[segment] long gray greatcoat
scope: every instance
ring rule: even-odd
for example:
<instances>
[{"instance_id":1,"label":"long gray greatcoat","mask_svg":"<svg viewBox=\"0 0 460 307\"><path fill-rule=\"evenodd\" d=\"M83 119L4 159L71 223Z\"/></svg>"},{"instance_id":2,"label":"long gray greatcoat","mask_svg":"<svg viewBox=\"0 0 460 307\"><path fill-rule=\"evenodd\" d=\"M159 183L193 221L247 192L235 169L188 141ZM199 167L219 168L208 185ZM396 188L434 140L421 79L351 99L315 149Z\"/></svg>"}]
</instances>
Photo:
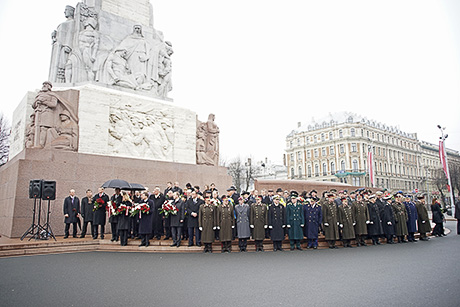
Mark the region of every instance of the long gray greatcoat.
<instances>
[{"instance_id":1,"label":"long gray greatcoat","mask_svg":"<svg viewBox=\"0 0 460 307\"><path fill-rule=\"evenodd\" d=\"M419 233L426 233L431 232L431 225L426 205L425 205L420 201L416 201L415 205L417 210L418 218L417 220L418 230Z\"/></svg>"},{"instance_id":2,"label":"long gray greatcoat","mask_svg":"<svg viewBox=\"0 0 460 307\"><path fill-rule=\"evenodd\" d=\"M395 227L396 235L397 236L401 236L408 235L408 231L407 224L408 217L406 209L404 204L400 202L395 201L392 205L393 207L396 225Z\"/></svg>"},{"instance_id":3,"label":"long gray greatcoat","mask_svg":"<svg viewBox=\"0 0 460 307\"><path fill-rule=\"evenodd\" d=\"M356 236L357 235L366 235L368 234L366 221L369 221L369 214L368 210L367 201L355 201L352 206L352 209L354 216L356 224L354 228Z\"/></svg>"},{"instance_id":4,"label":"long gray greatcoat","mask_svg":"<svg viewBox=\"0 0 460 307\"><path fill-rule=\"evenodd\" d=\"M245 204L237 204L235 207L236 222L238 238L240 239L249 238L250 236L250 226L249 219L250 211L250 207L248 204L244 203Z\"/></svg>"},{"instance_id":5,"label":"long gray greatcoat","mask_svg":"<svg viewBox=\"0 0 460 307\"><path fill-rule=\"evenodd\" d=\"M78 218L76 214L80 214L80 203L79 198L75 196L72 202L72 198L69 196L65 198L63 208L64 215L68 213L69 217L65 217L65 221L64 221L66 224L71 223L76 223Z\"/></svg>"},{"instance_id":6,"label":"long gray greatcoat","mask_svg":"<svg viewBox=\"0 0 460 307\"><path fill-rule=\"evenodd\" d=\"M230 203L226 205L223 204L217 207L217 226L220 227L219 238L221 242L230 241L232 240L232 229L235 224L235 218L233 206Z\"/></svg>"},{"instance_id":7,"label":"long gray greatcoat","mask_svg":"<svg viewBox=\"0 0 460 307\"><path fill-rule=\"evenodd\" d=\"M355 237L355 233L353 223L355 223L355 218L353 210L349 205L343 205L338 208L339 223L344 226L342 228L341 226L342 234L342 239L348 240L350 239L354 239Z\"/></svg>"},{"instance_id":8,"label":"long gray greatcoat","mask_svg":"<svg viewBox=\"0 0 460 307\"><path fill-rule=\"evenodd\" d=\"M213 242L215 237L214 229L213 228L217 226L216 219L216 213L215 206L211 204L205 204L200 205L199 212L199 218L198 216L199 225L202 229L201 236L201 241L206 244Z\"/></svg>"},{"instance_id":9,"label":"long gray greatcoat","mask_svg":"<svg viewBox=\"0 0 460 307\"><path fill-rule=\"evenodd\" d=\"M285 236L284 229L286 224L286 220L285 207L280 204L276 206L275 204L270 204L268 212L268 223L270 230L270 236L273 241L282 241Z\"/></svg>"},{"instance_id":10,"label":"long gray greatcoat","mask_svg":"<svg viewBox=\"0 0 460 307\"><path fill-rule=\"evenodd\" d=\"M335 203L333 202L331 203L327 201L326 200L322 206L322 210L323 224L327 223L330 225L328 226L324 225L325 239L326 240L330 241L331 240L339 240L339 235L337 221L338 223L338 218L337 207Z\"/></svg>"},{"instance_id":11,"label":"long gray greatcoat","mask_svg":"<svg viewBox=\"0 0 460 307\"><path fill-rule=\"evenodd\" d=\"M266 204L260 203L260 206L256 203L251 205L250 214L250 225L254 226L253 230L253 234L252 236L254 240L264 240L265 238L265 226L268 225L268 212Z\"/></svg>"}]
</instances>

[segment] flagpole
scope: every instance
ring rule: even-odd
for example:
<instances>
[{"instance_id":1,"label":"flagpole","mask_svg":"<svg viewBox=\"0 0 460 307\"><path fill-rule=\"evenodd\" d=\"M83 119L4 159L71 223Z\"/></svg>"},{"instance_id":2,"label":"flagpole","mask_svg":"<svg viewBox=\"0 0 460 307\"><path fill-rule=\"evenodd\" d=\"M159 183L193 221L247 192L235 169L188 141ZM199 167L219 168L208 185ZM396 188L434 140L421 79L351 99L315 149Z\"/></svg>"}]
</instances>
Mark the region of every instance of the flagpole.
<instances>
[{"instance_id":1,"label":"flagpole","mask_svg":"<svg viewBox=\"0 0 460 307\"><path fill-rule=\"evenodd\" d=\"M448 135L449 134L444 135L444 132L445 128L441 128L441 126L440 125L436 126L441 130L441 134L442 134L440 138L442 140L443 152L445 156L446 172L447 173L446 176L448 180L449 189L450 189L451 207L452 209L455 205L453 193L453 187L451 183L451 180L450 175L448 162L447 153L445 145L445 140L447 139Z\"/></svg>"}]
</instances>

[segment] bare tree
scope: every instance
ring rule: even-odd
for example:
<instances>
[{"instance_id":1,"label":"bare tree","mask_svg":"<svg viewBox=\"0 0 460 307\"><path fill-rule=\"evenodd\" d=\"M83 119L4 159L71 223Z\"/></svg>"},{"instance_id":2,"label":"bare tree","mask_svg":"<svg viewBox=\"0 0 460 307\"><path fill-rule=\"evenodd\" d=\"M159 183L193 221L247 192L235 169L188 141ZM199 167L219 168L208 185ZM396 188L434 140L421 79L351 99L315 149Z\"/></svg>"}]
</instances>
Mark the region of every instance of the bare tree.
<instances>
[{"instance_id":1,"label":"bare tree","mask_svg":"<svg viewBox=\"0 0 460 307\"><path fill-rule=\"evenodd\" d=\"M242 190L248 191L251 186L254 182L254 178L260 171L260 167L252 164L252 159L250 158L247 159L245 163L239 156L231 161L227 166L229 175L232 177L233 184L237 189L239 193Z\"/></svg>"},{"instance_id":2,"label":"bare tree","mask_svg":"<svg viewBox=\"0 0 460 307\"><path fill-rule=\"evenodd\" d=\"M241 186L243 181L244 165L241 161L240 157L236 158L231 162L227 165L229 175L232 177L232 181L234 186L236 187L238 192L242 191L241 190Z\"/></svg>"},{"instance_id":3,"label":"bare tree","mask_svg":"<svg viewBox=\"0 0 460 307\"><path fill-rule=\"evenodd\" d=\"M6 118L3 113L0 113L0 167L8 161L9 153L9 137L11 132L11 128Z\"/></svg>"},{"instance_id":4,"label":"bare tree","mask_svg":"<svg viewBox=\"0 0 460 307\"><path fill-rule=\"evenodd\" d=\"M454 193L456 189L457 191L457 195L460 195L460 164L454 163L449 163L449 169L450 173L451 181L453 191Z\"/></svg>"},{"instance_id":5,"label":"bare tree","mask_svg":"<svg viewBox=\"0 0 460 307\"><path fill-rule=\"evenodd\" d=\"M441 203L443 208L445 208L446 207L445 198L446 197L444 193L444 190L445 192L447 186L447 182L448 182L444 172L442 169L437 169L435 170L434 171L434 175L433 177L434 183L436 186L441 196Z\"/></svg>"}]
</instances>

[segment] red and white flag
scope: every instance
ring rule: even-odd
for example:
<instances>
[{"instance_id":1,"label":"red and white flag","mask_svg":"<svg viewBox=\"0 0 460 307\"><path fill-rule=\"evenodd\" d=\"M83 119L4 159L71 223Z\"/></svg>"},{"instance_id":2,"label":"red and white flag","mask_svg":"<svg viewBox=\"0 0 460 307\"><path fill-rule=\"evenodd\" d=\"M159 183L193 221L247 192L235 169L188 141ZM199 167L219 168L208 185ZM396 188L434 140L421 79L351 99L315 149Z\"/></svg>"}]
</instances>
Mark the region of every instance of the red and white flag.
<instances>
[{"instance_id":1,"label":"red and white flag","mask_svg":"<svg viewBox=\"0 0 460 307\"><path fill-rule=\"evenodd\" d=\"M449 180L449 175L447 165L447 161L445 149L444 142L445 141L441 140L439 142L439 153L440 161L447 179ZM451 186L447 185L447 188L450 193L450 187Z\"/></svg>"},{"instance_id":2,"label":"red and white flag","mask_svg":"<svg viewBox=\"0 0 460 307\"><path fill-rule=\"evenodd\" d=\"M375 182L374 171L373 154L371 148L368 153L368 160L367 158L368 166L369 176L371 187L375 187Z\"/></svg>"}]
</instances>

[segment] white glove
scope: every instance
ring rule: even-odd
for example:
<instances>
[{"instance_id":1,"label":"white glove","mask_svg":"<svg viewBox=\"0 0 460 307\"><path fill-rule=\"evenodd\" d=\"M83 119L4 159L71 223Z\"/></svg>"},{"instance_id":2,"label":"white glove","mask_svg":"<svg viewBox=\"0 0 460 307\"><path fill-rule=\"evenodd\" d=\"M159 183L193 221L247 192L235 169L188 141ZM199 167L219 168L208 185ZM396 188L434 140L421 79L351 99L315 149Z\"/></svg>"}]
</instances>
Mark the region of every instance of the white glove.
<instances>
[{"instance_id":1,"label":"white glove","mask_svg":"<svg viewBox=\"0 0 460 307\"><path fill-rule=\"evenodd\" d=\"M304 224L299 225L302 227L304 227Z\"/></svg>"},{"instance_id":2,"label":"white glove","mask_svg":"<svg viewBox=\"0 0 460 307\"><path fill-rule=\"evenodd\" d=\"M249 225L251 226L249 227L253 229L254 227L254 225Z\"/></svg>"},{"instance_id":3,"label":"white glove","mask_svg":"<svg viewBox=\"0 0 460 307\"><path fill-rule=\"evenodd\" d=\"M366 224L372 224L372 222L368 221L366 221Z\"/></svg>"},{"instance_id":4,"label":"white glove","mask_svg":"<svg viewBox=\"0 0 460 307\"><path fill-rule=\"evenodd\" d=\"M217 226L217 229L220 230L220 226Z\"/></svg>"},{"instance_id":5,"label":"white glove","mask_svg":"<svg viewBox=\"0 0 460 307\"><path fill-rule=\"evenodd\" d=\"M291 228L291 225L287 225L287 228Z\"/></svg>"},{"instance_id":6,"label":"white glove","mask_svg":"<svg viewBox=\"0 0 460 307\"><path fill-rule=\"evenodd\" d=\"M264 228L267 229L268 227L268 225L264 225Z\"/></svg>"},{"instance_id":7,"label":"white glove","mask_svg":"<svg viewBox=\"0 0 460 307\"><path fill-rule=\"evenodd\" d=\"M282 225L282 228L285 228L286 226L287 225Z\"/></svg>"},{"instance_id":8,"label":"white glove","mask_svg":"<svg viewBox=\"0 0 460 307\"><path fill-rule=\"evenodd\" d=\"M372 221L369 223L372 225L375 223Z\"/></svg>"},{"instance_id":9,"label":"white glove","mask_svg":"<svg viewBox=\"0 0 460 307\"><path fill-rule=\"evenodd\" d=\"M343 228L343 224L339 224L340 228Z\"/></svg>"},{"instance_id":10,"label":"white glove","mask_svg":"<svg viewBox=\"0 0 460 307\"><path fill-rule=\"evenodd\" d=\"M337 226L338 225L341 223L337 222Z\"/></svg>"},{"instance_id":11,"label":"white glove","mask_svg":"<svg viewBox=\"0 0 460 307\"><path fill-rule=\"evenodd\" d=\"M393 224L391 222L387 222L387 224L391 226Z\"/></svg>"},{"instance_id":12,"label":"white glove","mask_svg":"<svg viewBox=\"0 0 460 307\"><path fill-rule=\"evenodd\" d=\"M269 229L273 229L273 226L269 226Z\"/></svg>"},{"instance_id":13,"label":"white glove","mask_svg":"<svg viewBox=\"0 0 460 307\"><path fill-rule=\"evenodd\" d=\"M204 229L201 227L199 227L199 230L202 231Z\"/></svg>"},{"instance_id":14,"label":"white glove","mask_svg":"<svg viewBox=\"0 0 460 307\"><path fill-rule=\"evenodd\" d=\"M329 225L329 223L324 223L324 226L328 227Z\"/></svg>"},{"instance_id":15,"label":"white glove","mask_svg":"<svg viewBox=\"0 0 460 307\"><path fill-rule=\"evenodd\" d=\"M422 224L426 223L426 221L422 221Z\"/></svg>"},{"instance_id":16,"label":"white glove","mask_svg":"<svg viewBox=\"0 0 460 307\"><path fill-rule=\"evenodd\" d=\"M356 224L356 222L354 222L353 225L354 227ZM342 225L342 227L343 227L343 226Z\"/></svg>"},{"instance_id":17,"label":"white glove","mask_svg":"<svg viewBox=\"0 0 460 307\"><path fill-rule=\"evenodd\" d=\"M216 230L217 228L218 227L213 227L213 230Z\"/></svg>"},{"instance_id":18,"label":"white glove","mask_svg":"<svg viewBox=\"0 0 460 307\"><path fill-rule=\"evenodd\" d=\"M234 227L236 226L232 226L232 229L236 228Z\"/></svg>"}]
</instances>

